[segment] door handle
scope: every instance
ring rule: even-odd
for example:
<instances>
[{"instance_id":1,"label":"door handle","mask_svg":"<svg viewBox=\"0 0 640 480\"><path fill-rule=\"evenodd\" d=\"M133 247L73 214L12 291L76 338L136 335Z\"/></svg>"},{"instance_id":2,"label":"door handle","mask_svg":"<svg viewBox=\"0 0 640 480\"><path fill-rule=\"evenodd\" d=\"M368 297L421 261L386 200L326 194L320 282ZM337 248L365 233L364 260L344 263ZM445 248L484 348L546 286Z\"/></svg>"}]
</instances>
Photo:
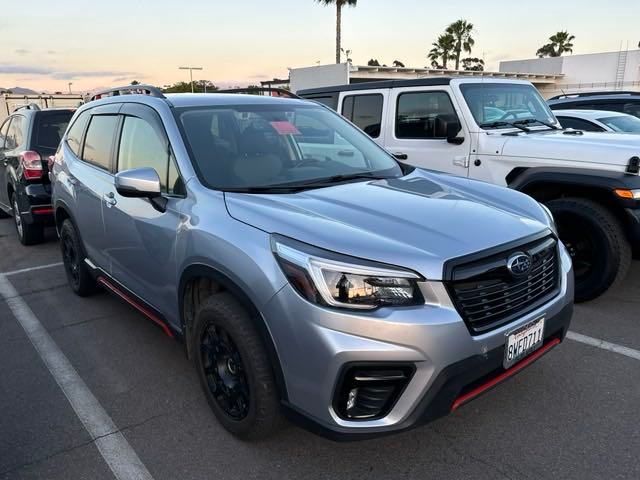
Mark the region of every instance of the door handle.
<instances>
[{"instance_id":1,"label":"door handle","mask_svg":"<svg viewBox=\"0 0 640 480\"><path fill-rule=\"evenodd\" d=\"M400 152L395 152L397 153L392 153L392 154L396 159L401 160L408 160L408 155L404 153Z\"/></svg>"},{"instance_id":2,"label":"door handle","mask_svg":"<svg viewBox=\"0 0 640 480\"><path fill-rule=\"evenodd\" d=\"M454 157L453 162L454 165L460 166L464 168L468 168L469 166L469 160L468 156L456 156L458 157Z\"/></svg>"},{"instance_id":3,"label":"door handle","mask_svg":"<svg viewBox=\"0 0 640 480\"><path fill-rule=\"evenodd\" d=\"M105 194L104 194L103 198L105 202L107 207L110 208L116 205L117 204L117 200L115 199L115 195L113 192L109 192Z\"/></svg>"}]
</instances>

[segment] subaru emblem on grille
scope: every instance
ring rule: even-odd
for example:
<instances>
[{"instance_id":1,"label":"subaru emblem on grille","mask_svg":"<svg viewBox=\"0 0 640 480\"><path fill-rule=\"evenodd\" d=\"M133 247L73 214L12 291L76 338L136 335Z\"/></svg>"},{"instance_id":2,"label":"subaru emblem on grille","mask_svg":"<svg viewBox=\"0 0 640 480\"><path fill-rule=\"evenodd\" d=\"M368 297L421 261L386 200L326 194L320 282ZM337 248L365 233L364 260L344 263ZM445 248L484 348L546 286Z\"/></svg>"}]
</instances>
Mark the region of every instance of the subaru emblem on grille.
<instances>
[{"instance_id":1,"label":"subaru emblem on grille","mask_svg":"<svg viewBox=\"0 0 640 480\"><path fill-rule=\"evenodd\" d=\"M532 262L530 256L522 252L518 252L513 254L508 258L507 263L507 268L512 275L518 277L524 276L528 274L531 270Z\"/></svg>"}]
</instances>

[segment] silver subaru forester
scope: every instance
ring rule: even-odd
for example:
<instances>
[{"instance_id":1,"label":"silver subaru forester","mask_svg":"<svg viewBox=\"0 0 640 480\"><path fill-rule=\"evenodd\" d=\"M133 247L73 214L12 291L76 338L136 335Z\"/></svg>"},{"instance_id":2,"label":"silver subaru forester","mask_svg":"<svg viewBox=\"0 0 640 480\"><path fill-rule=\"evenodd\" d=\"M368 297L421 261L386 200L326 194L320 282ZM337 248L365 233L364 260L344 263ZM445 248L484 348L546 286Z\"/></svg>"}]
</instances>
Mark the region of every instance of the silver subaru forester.
<instances>
[{"instance_id":1,"label":"silver subaru forester","mask_svg":"<svg viewBox=\"0 0 640 480\"><path fill-rule=\"evenodd\" d=\"M459 177L403 166L356 127L326 107L310 101L255 95L219 94L164 94L149 85L110 90L77 110L52 163L53 201L64 263L71 288L79 295L89 295L99 286L114 293L185 344L187 355L193 360L211 408L224 427L241 438L260 438L274 431L284 415L329 438L358 439L400 431L448 414L533 362L563 340L569 326L573 304L573 275L569 256L557 238L553 218L543 206L522 193ZM397 119L427 129L436 120L417 117Z\"/></svg>"}]
</instances>

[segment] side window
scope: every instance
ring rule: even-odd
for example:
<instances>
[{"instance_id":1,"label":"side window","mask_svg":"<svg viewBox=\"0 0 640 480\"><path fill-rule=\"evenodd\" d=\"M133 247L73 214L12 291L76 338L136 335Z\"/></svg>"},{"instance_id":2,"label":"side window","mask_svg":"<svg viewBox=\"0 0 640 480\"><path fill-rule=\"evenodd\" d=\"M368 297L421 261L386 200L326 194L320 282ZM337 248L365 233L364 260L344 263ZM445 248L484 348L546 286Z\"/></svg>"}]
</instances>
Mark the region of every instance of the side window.
<instances>
[{"instance_id":1,"label":"side window","mask_svg":"<svg viewBox=\"0 0 640 480\"><path fill-rule=\"evenodd\" d=\"M338 104L338 94L328 94L323 96L309 96L304 98L315 101L324 105L334 110L337 110Z\"/></svg>"},{"instance_id":2,"label":"side window","mask_svg":"<svg viewBox=\"0 0 640 480\"><path fill-rule=\"evenodd\" d=\"M345 97L343 104L342 113L346 118L350 120L372 138L379 138L381 131L383 105L384 97L380 94L371 94L369 95L354 95Z\"/></svg>"},{"instance_id":3,"label":"side window","mask_svg":"<svg viewBox=\"0 0 640 480\"><path fill-rule=\"evenodd\" d=\"M11 119L12 118L8 118L2 125L0 128L0 150L4 149L5 140L6 140Z\"/></svg>"},{"instance_id":4,"label":"side window","mask_svg":"<svg viewBox=\"0 0 640 480\"><path fill-rule=\"evenodd\" d=\"M397 105L395 133L398 139L446 139L447 122L458 119L449 95L445 92L416 92L399 94Z\"/></svg>"},{"instance_id":5,"label":"side window","mask_svg":"<svg viewBox=\"0 0 640 480\"><path fill-rule=\"evenodd\" d=\"M74 153L78 158L80 155L82 138L87 124L90 117L89 111L85 111L76 118L67 135L67 139L66 140L69 147Z\"/></svg>"},{"instance_id":6,"label":"side window","mask_svg":"<svg viewBox=\"0 0 640 480\"><path fill-rule=\"evenodd\" d=\"M26 130L27 126L27 122L25 117L21 115L18 115L13 117L8 130L5 145L5 150L12 150L22 146L25 138Z\"/></svg>"},{"instance_id":7,"label":"side window","mask_svg":"<svg viewBox=\"0 0 640 480\"><path fill-rule=\"evenodd\" d=\"M147 167L154 168L160 177L162 192L171 193L167 186L171 185L173 191L177 178L169 179L169 145L165 135L145 119L131 116L126 116L124 121L118 155L118 171Z\"/></svg>"},{"instance_id":8,"label":"side window","mask_svg":"<svg viewBox=\"0 0 640 480\"><path fill-rule=\"evenodd\" d=\"M114 137L118 121L118 116L114 115L93 115L89 124L85 139L82 155L82 159L100 168L110 171Z\"/></svg>"},{"instance_id":9,"label":"side window","mask_svg":"<svg viewBox=\"0 0 640 480\"><path fill-rule=\"evenodd\" d=\"M570 128L578 130L597 132L601 132L605 130L593 123L583 119L575 118L571 117L557 116L558 119L563 128Z\"/></svg>"},{"instance_id":10,"label":"side window","mask_svg":"<svg viewBox=\"0 0 640 480\"><path fill-rule=\"evenodd\" d=\"M626 113L640 118L640 101L636 101L638 102L634 102L626 103L623 108L624 113Z\"/></svg>"}]
</instances>

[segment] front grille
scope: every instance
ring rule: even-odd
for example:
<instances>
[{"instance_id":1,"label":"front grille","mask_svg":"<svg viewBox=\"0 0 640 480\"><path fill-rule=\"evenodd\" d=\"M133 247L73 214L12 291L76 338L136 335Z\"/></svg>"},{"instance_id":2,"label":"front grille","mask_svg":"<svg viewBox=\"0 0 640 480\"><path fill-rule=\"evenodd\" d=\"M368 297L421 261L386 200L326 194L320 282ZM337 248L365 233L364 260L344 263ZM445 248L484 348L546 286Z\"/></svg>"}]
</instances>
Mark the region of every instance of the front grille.
<instances>
[{"instance_id":1,"label":"front grille","mask_svg":"<svg viewBox=\"0 0 640 480\"><path fill-rule=\"evenodd\" d=\"M451 278L446 284L455 306L472 334L476 335L488 332L526 314L557 294L559 283L557 241L551 237L547 237L527 244L509 248L497 254L463 263L454 261L451 270ZM531 259L531 270L522 277L514 276L507 267L508 260L511 256L520 252L528 255Z\"/></svg>"}]
</instances>

